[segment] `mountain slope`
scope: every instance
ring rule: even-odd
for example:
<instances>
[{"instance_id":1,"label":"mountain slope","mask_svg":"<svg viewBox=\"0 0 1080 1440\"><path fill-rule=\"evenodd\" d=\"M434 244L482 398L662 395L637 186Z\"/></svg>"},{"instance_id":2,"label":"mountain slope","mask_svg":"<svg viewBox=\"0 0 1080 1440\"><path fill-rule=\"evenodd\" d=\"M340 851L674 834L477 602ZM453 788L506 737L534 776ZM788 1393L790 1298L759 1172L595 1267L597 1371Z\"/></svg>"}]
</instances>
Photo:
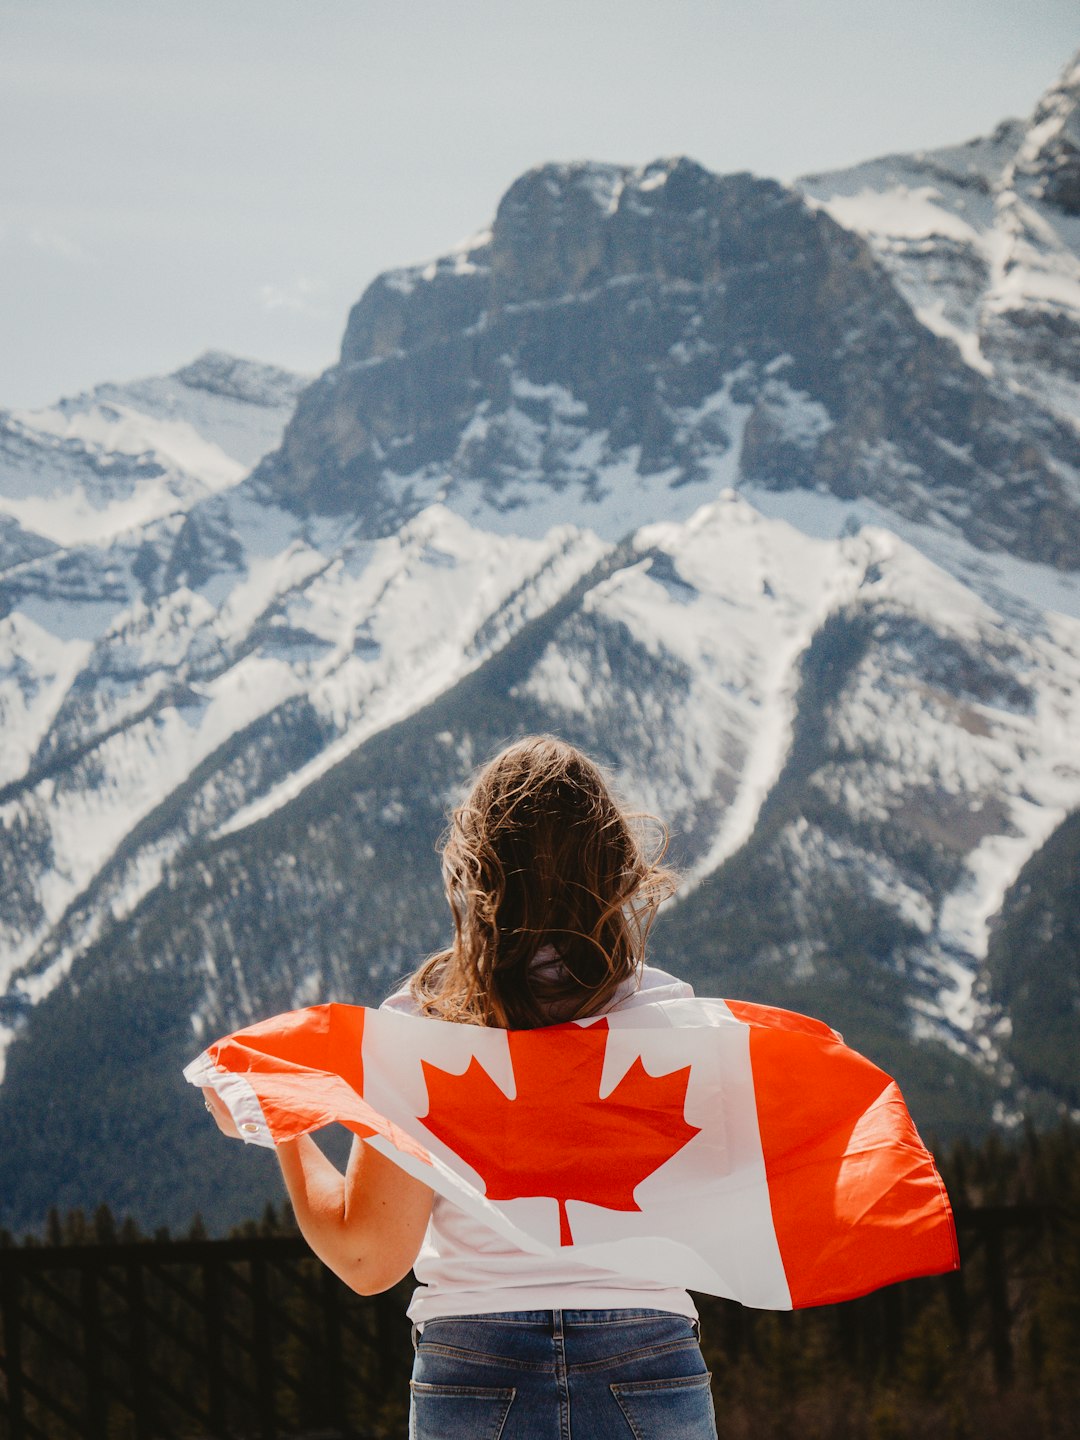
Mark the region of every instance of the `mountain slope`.
<instances>
[{"instance_id":1,"label":"mountain slope","mask_svg":"<svg viewBox=\"0 0 1080 1440\"><path fill-rule=\"evenodd\" d=\"M1080 898L1076 881L1080 868L1080 811L1074 811L1022 868L992 926L987 956L992 998L1003 1014L1001 1047L1005 1063L1014 1070L1020 1111L1043 1118L1054 1113L1038 1092L1062 1096L1074 1113L1080 1109L1080 1077L1075 1059L1080 1050Z\"/></svg>"},{"instance_id":2,"label":"mountain slope","mask_svg":"<svg viewBox=\"0 0 1080 1440\"><path fill-rule=\"evenodd\" d=\"M207 1039L255 1015L327 998L374 1002L447 934L433 844L474 763L515 733L553 728L616 769L628 796L672 818L674 855L689 875L685 898L660 920L653 953L709 990L786 1002L828 1017L902 1078L920 1124L943 1135L970 1129L1010 1095L997 1062L1001 1005L986 992L985 923L1016 854L1028 854L1080 792L1069 749L1048 744L1040 717L1071 693L1063 677L1080 666L1080 626L1064 623L1056 641L1007 629L979 599L882 531L815 542L730 495L683 524L650 526L523 625L477 668L410 716L384 727L270 813L195 837L164 866L162 882L72 961L70 972L26 1014L10 1047L0 1113L22 1181L4 1223L31 1223L48 1194L79 1204L94 1196L179 1220L198 1203L223 1225L251 1208L252 1164L235 1172L179 1081L179 1065ZM94 1138L89 1161L74 1175L64 1158L74 1133ZM132 1146L152 1173L172 1176L168 1192L129 1173ZM48 1084L59 1101L44 1117L31 1101ZM1023 655L1022 682L1009 669ZM277 1185L268 1170L260 1195Z\"/></svg>"},{"instance_id":3,"label":"mountain slope","mask_svg":"<svg viewBox=\"0 0 1080 1440\"><path fill-rule=\"evenodd\" d=\"M532 615L549 607L603 552L601 542L563 527L543 541L481 535L437 506L381 542L361 543L340 534L319 550L298 536L267 553L240 525L252 507L235 492L214 500L214 518L233 543L196 590L182 583L153 601L131 605L95 643L75 647L73 675L52 664L66 692L41 739L24 730L29 763L5 788L0 806L6 838L0 871L0 913L8 988L26 1005L42 997L87 944L161 880L166 861L197 835L285 800L372 732L429 700L499 647ZM27 622L18 610L6 623L13 648L26 644ZM191 512L186 523L208 526L206 504ZM216 609L205 591L215 584L226 591ZM41 670L20 676L27 690L40 680ZM51 654L40 640L33 648L42 660Z\"/></svg>"}]
</instances>

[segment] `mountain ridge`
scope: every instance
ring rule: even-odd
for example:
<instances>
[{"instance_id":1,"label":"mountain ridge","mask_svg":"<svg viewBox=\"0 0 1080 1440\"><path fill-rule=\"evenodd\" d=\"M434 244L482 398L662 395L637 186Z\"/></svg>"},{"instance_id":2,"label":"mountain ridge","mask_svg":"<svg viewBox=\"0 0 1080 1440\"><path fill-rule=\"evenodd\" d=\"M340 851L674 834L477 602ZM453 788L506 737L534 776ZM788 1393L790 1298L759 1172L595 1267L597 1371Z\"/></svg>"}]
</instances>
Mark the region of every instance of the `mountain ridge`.
<instances>
[{"instance_id":1,"label":"mountain ridge","mask_svg":"<svg viewBox=\"0 0 1080 1440\"><path fill-rule=\"evenodd\" d=\"M794 190L747 175L716 176L683 159L635 169L583 164L543 166L514 183L500 205L490 237L439 262L377 278L351 313L339 362L304 394L278 451L262 462L253 478L282 504L358 514L373 535L436 498L474 519L528 508L530 500L513 487L518 475L572 494L586 524L608 465L672 498L704 477L716 484L716 462L729 452L727 483L825 489L842 499L867 495L910 518L930 521L979 545L1068 568L1077 567L1080 436L1049 410L1019 419L1011 391L965 363L952 344L920 320L871 248Z\"/></svg>"}]
</instances>

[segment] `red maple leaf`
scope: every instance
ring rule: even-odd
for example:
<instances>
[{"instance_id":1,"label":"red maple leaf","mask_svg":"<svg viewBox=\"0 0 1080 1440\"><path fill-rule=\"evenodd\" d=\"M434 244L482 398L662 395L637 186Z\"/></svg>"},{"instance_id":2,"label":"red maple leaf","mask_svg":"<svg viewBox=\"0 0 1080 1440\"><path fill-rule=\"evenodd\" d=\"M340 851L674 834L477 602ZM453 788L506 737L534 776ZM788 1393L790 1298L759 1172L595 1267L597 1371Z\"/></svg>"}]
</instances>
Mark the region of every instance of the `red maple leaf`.
<instances>
[{"instance_id":1,"label":"red maple leaf","mask_svg":"<svg viewBox=\"0 0 1080 1440\"><path fill-rule=\"evenodd\" d=\"M699 1131L683 1117L690 1066L656 1077L648 1075L639 1056L609 1096L600 1098L599 1089L608 1035L606 1019L585 1028L574 1024L507 1033L517 1098L507 1098L474 1056L464 1074L454 1075L422 1061L429 1103L424 1125L484 1178L487 1197L494 1200L542 1196L558 1200L561 1245L573 1244L565 1201L573 1198L616 1211L638 1211L633 1189L681 1149Z\"/></svg>"}]
</instances>

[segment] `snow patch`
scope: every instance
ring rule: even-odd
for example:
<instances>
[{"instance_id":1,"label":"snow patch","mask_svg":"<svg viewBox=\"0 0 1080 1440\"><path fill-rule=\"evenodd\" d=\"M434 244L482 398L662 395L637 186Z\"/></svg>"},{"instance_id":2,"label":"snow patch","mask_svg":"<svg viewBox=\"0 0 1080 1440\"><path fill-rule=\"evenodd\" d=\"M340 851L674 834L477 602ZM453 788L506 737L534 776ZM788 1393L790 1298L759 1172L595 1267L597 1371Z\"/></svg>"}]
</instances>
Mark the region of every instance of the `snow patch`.
<instances>
[{"instance_id":1,"label":"snow patch","mask_svg":"<svg viewBox=\"0 0 1080 1440\"><path fill-rule=\"evenodd\" d=\"M340 732L339 738L265 797L248 804L216 829L215 835L226 835L257 822L291 800L373 734L423 707L496 652L527 620L544 611L598 561L608 547L593 534L563 525L539 540L482 533L442 506L431 506L394 536L374 543L363 570L353 578L336 562L305 593L301 609L291 609L288 617L294 624L303 613L306 627L334 642L334 651L322 667L316 667L306 690L311 701Z\"/></svg>"}]
</instances>

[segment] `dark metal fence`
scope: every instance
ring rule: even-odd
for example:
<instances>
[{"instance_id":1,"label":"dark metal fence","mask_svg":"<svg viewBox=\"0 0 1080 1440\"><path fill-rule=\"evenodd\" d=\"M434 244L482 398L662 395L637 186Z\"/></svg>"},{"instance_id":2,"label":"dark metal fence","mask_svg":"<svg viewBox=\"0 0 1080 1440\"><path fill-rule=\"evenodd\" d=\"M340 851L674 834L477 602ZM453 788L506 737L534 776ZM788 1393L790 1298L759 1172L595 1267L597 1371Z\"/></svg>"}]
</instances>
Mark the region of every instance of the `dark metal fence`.
<instances>
[{"instance_id":1,"label":"dark metal fence","mask_svg":"<svg viewBox=\"0 0 1080 1440\"><path fill-rule=\"evenodd\" d=\"M274 1238L0 1249L0 1306L2 1313L0 1432L15 1440L156 1440L160 1437L227 1437L340 1436L360 1439L385 1433L385 1411L404 1407L411 1356L401 1292L361 1299L313 1259L302 1239Z\"/></svg>"},{"instance_id":2,"label":"dark metal fence","mask_svg":"<svg viewBox=\"0 0 1080 1440\"><path fill-rule=\"evenodd\" d=\"M14 1440L238 1440L295 1437L354 1440L404 1433L411 1351L403 1309L408 1286L378 1297L358 1298L320 1265L298 1237L0 1248L0 1434ZM950 1323L959 1342L987 1351L990 1371L1002 1387L1012 1378L1014 1315L1009 1287L1053 1217L1045 1207L1026 1206L957 1211L964 1268L955 1275L890 1287L849 1305L832 1307L838 1345L855 1368L886 1367L900 1351L906 1328L918 1324L929 1295L945 1292ZM754 1345L755 1313L726 1302L710 1303L705 1319L712 1345L731 1355Z\"/></svg>"}]
</instances>

